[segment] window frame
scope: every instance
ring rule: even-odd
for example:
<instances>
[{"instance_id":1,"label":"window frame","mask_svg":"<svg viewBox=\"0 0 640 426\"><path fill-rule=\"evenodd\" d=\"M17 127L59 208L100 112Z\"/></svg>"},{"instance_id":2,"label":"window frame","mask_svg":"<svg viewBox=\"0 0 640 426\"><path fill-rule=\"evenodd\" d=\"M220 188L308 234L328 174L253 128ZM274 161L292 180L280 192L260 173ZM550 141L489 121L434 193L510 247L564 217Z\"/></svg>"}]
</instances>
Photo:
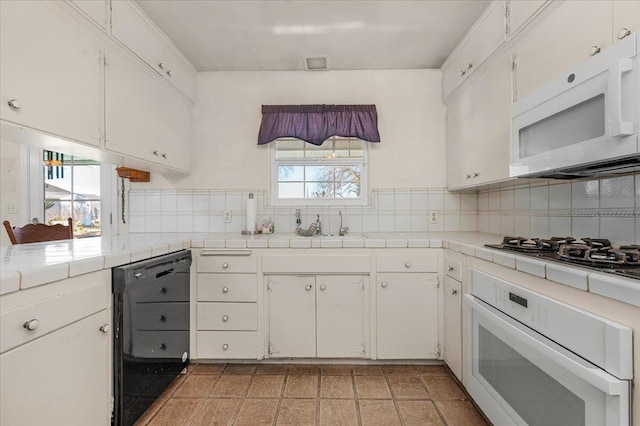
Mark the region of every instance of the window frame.
<instances>
[{"instance_id":1,"label":"window frame","mask_svg":"<svg viewBox=\"0 0 640 426\"><path fill-rule=\"evenodd\" d=\"M360 206L367 205L368 201L368 162L369 142L363 140L362 148L363 154L362 158L336 158L329 160L321 158L297 158L277 159L276 143L278 138L271 143L271 171L270 175L271 201L271 205L276 206ZM279 195L278 165L284 165L307 166L332 165L348 165L351 164L356 164L361 167L360 184L360 197L354 198L280 198ZM343 138L332 136L326 140L334 138L347 139L358 139L356 138ZM301 140L296 138L280 138L284 140L294 139Z\"/></svg>"}]
</instances>

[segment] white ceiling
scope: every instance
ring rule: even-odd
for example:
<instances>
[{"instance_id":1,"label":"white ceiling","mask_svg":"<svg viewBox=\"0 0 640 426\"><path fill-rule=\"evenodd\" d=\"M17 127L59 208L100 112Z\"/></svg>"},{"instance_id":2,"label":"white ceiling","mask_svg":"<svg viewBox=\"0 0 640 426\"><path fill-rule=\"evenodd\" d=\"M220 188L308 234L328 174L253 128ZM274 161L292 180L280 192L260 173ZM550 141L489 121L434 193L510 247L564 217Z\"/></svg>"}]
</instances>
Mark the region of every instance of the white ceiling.
<instances>
[{"instance_id":1,"label":"white ceiling","mask_svg":"<svg viewBox=\"0 0 640 426\"><path fill-rule=\"evenodd\" d=\"M200 71L291 70L303 70L305 56L327 55L329 68L342 70L439 68L443 62L486 7L490 0L419 0L409 1L343 0L305 1L283 0L137 0L138 5L165 33Z\"/></svg>"}]
</instances>

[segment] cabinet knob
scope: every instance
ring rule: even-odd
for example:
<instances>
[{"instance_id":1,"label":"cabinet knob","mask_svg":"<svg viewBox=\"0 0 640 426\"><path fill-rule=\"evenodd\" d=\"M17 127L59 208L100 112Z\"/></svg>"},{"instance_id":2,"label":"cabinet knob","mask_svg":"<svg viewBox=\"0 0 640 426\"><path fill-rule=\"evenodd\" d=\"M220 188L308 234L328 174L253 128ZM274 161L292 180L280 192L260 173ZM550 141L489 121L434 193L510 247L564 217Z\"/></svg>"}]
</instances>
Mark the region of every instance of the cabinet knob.
<instances>
[{"instance_id":1,"label":"cabinet knob","mask_svg":"<svg viewBox=\"0 0 640 426\"><path fill-rule=\"evenodd\" d=\"M160 287L159 292L163 294L166 294L167 293L167 289L164 287Z\"/></svg>"},{"instance_id":2,"label":"cabinet knob","mask_svg":"<svg viewBox=\"0 0 640 426\"><path fill-rule=\"evenodd\" d=\"M407 261L406 263L405 261L405 267L407 268L411 268L412 265L411 262Z\"/></svg>"},{"instance_id":3,"label":"cabinet knob","mask_svg":"<svg viewBox=\"0 0 640 426\"><path fill-rule=\"evenodd\" d=\"M227 322L229 320L229 316L227 315L223 315L222 320L223 322Z\"/></svg>"},{"instance_id":4,"label":"cabinet knob","mask_svg":"<svg viewBox=\"0 0 640 426\"><path fill-rule=\"evenodd\" d=\"M228 350L229 346L228 344L224 344L223 343L222 348L224 351Z\"/></svg>"},{"instance_id":5,"label":"cabinet knob","mask_svg":"<svg viewBox=\"0 0 640 426\"><path fill-rule=\"evenodd\" d=\"M448 268L447 268L449 272L450 272L454 271L454 267L452 266L448 266Z\"/></svg>"},{"instance_id":6,"label":"cabinet knob","mask_svg":"<svg viewBox=\"0 0 640 426\"><path fill-rule=\"evenodd\" d=\"M166 317L164 315L160 315L158 318L158 320L162 322L166 322Z\"/></svg>"},{"instance_id":7,"label":"cabinet knob","mask_svg":"<svg viewBox=\"0 0 640 426\"><path fill-rule=\"evenodd\" d=\"M110 325L109 324L105 324L101 326L99 330L103 333L105 334L109 333L110 329Z\"/></svg>"},{"instance_id":8,"label":"cabinet knob","mask_svg":"<svg viewBox=\"0 0 640 426\"><path fill-rule=\"evenodd\" d=\"M158 65L158 66L160 69L164 69L165 67L163 62L160 62Z\"/></svg>"},{"instance_id":9,"label":"cabinet knob","mask_svg":"<svg viewBox=\"0 0 640 426\"><path fill-rule=\"evenodd\" d=\"M620 41L621 40L631 34L631 30L630 30L626 28L623 28L618 32L617 37Z\"/></svg>"},{"instance_id":10,"label":"cabinet knob","mask_svg":"<svg viewBox=\"0 0 640 426\"><path fill-rule=\"evenodd\" d=\"M173 71L169 70L165 73L170 77L172 76L172 72Z\"/></svg>"},{"instance_id":11,"label":"cabinet knob","mask_svg":"<svg viewBox=\"0 0 640 426\"><path fill-rule=\"evenodd\" d=\"M228 287L223 287L222 292L224 293L228 293L229 290Z\"/></svg>"},{"instance_id":12,"label":"cabinet knob","mask_svg":"<svg viewBox=\"0 0 640 426\"><path fill-rule=\"evenodd\" d=\"M305 290L307 291L310 291L312 289L312 285L309 284L305 286Z\"/></svg>"},{"instance_id":13,"label":"cabinet knob","mask_svg":"<svg viewBox=\"0 0 640 426\"><path fill-rule=\"evenodd\" d=\"M153 153L153 155L158 156L158 150L154 150Z\"/></svg>"},{"instance_id":14,"label":"cabinet knob","mask_svg":"<svg viewBox=\"0 0 640 426\"><path fill-rule=\"evenodd\" d=\"M453 289L452 288L452 293L450 294L455 295L459 292L457 290Z\"/></svg>"},{"instance_id":15,"label":"cabinet knob","mask_svg":"<svg viewBox=\"0 0 640 426\"><path fill-rule=\"evenodd\" d=\"M471 174L466 174L466 179L470 179L471 178Z\"/></svg>"},{"instance_id":16,"label":"cabinet knob","mask_svg":"<svg viewBox=\"0 0 640 426\"><path fill-rule=\"evenodd\" d=\"M467 70L471 69L473 66L473 64L472 63L468 63L467 68Z\"/></svg>"},{"instance_id":17,"label":"cabinet knob","mask_svg":"<svg viewBox=\"0 0 640 426\"><path fill-rule=\"evenodd\" d=\"M383 281L381 284L382 287L385 288L389 285L388 284L386 281Z\"/></svg>"},{"instance_id":18,"label":"cabinet knob","mask_svg":"<svg viewBox=\"0 0 640 426\"><path fill-rule=\"evenodd\" d=\"M477 172L473 172L473 176L474 178L479 176L479 173Z\"/></svg>"},{"instance_id":19,"label":"cabinet knob","mask_svg":"<svg viewBox=\"0 0 640 426\"><path fill-rule=\"evenodd\" d=\"M18 110L21 109L21 103L16 99L12 99L8 101L8 106L14 110Z\"/></svg>"},{"instance_id":20,"label":"cabinet knob","mask_svg":"<svg viewBox=\"0 0 640 426\"><path fill-rule=\"evenodd\" d=\"M166 350L166 344L162 343L158 345L158 348L162 350Z\"/></svg>"},{"instance_id":21,"label":"cabinet knob","mask_svg":"<svg viewBox=\"0 0 640 426\"><path fill-rule=\"evenodd\" d=\"M462 77L466 75L466 70L461 70L460 72L460 76Z\"/></svg>"},{"instance_id":22,"label":"cabinet knob","mask_svg":"<svg viewBox=\"0 0 640 426\"><path fill-rule=\"evenodd\" d=\"M327 288L326 287L324 284L320 286L320 290L323 291Z\"/></svg>"},{"instance_id":23,"label":"cabinet knob","mask_svg":"<svg viewBox=\"0 0 640 426\"><path fill-rule=\"evenodd\" d=\"M589 51L589 55L592 56L596 55L596 54L600 53L601 49L601 48L595 45L591 47Z\"/></svg>"},{"instance_id":24,"label":"cabinet knob","mask_svg":"<svg viewBox=\"0 0 640 426\"><path fill-rule=\"evenodd\" d=\"M28 321L23 324L23 327L28 330L31 331L35 330L38 326L39 324L39 320L37 319L33 319Z\"/></svg>"},{"instance_id":25,"label":"cabinet knob","mask_svg":"<svg viewBox=\"0 0 640 426\"><path fill-rule=\"evenodd\" d=\"M229 264L225 262L225 263L222 264L222 268L224 269L228 269L229 265Z\"/></svg>"},{"instance_id":26,"label":"cabinet knob","mask_svg":"<svg viewBox=\"0 0 640 426\"><path fill-rule=\"evenodd\" d=\"M167 158L167 154L165 152L164 154L163 152L162 157L166 159Z\"/></svg>"}]
</instances>

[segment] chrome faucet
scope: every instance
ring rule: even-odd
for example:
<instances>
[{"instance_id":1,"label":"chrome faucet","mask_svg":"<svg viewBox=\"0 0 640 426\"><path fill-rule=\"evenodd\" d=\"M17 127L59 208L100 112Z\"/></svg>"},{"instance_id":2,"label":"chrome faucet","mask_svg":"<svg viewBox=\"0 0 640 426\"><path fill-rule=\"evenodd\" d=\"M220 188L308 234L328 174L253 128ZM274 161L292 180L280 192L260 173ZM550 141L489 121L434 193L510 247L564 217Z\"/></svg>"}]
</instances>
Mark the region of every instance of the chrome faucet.
<instances>
[{"instance_id":1,"label":"chrome faucet","mask_svg":"<svg viewBox=\"0 0 640 426\"><path fill-rule=\"evenodd\" d=\"M339 236L344 236L349 229L349 227L343 227L343 217L340 209L339 211L340 221Z\"/></svg>"},{"instance_id":2,"label":"chrome faucet","mask_svg":"<svg viewBox=\"0 0 640 426\"><path fill-rule=\"evenodd\" d=\"M318 213L317 218L317 219L315 223L316 225L316 233L317 235L321 235L321 223L320 218Z\"/></svg>"}]
</instances>

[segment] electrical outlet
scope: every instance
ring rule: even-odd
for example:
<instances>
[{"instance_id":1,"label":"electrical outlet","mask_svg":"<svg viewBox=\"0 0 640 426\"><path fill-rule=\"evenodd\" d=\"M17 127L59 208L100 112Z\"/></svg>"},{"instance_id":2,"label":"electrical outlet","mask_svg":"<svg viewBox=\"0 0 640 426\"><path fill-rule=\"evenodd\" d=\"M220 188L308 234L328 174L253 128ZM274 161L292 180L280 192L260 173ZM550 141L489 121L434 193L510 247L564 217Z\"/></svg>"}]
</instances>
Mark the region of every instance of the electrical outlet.
<instances>
[{"instance_id":1,"label":"electrical outlet","mask_svg":"<svg viewBox=\"0 0 640 426\"><path fill-rule=\"evenodd\" d=\"M438 222L438 212L436 211L431 211L430 213L429 222L432 224L437 224Z\"/></svg>"},{"instance_id":2,"label":"electrical outlet","mask_svg":"<svg viewBox=\"0 0 640 426\"><path fill-rule=\"evenodd\" d=\"M224 223L231 223L232 219L232 215L231 211L224 211L224 217L223 215Z\"/></svg>"}]
</instances>

